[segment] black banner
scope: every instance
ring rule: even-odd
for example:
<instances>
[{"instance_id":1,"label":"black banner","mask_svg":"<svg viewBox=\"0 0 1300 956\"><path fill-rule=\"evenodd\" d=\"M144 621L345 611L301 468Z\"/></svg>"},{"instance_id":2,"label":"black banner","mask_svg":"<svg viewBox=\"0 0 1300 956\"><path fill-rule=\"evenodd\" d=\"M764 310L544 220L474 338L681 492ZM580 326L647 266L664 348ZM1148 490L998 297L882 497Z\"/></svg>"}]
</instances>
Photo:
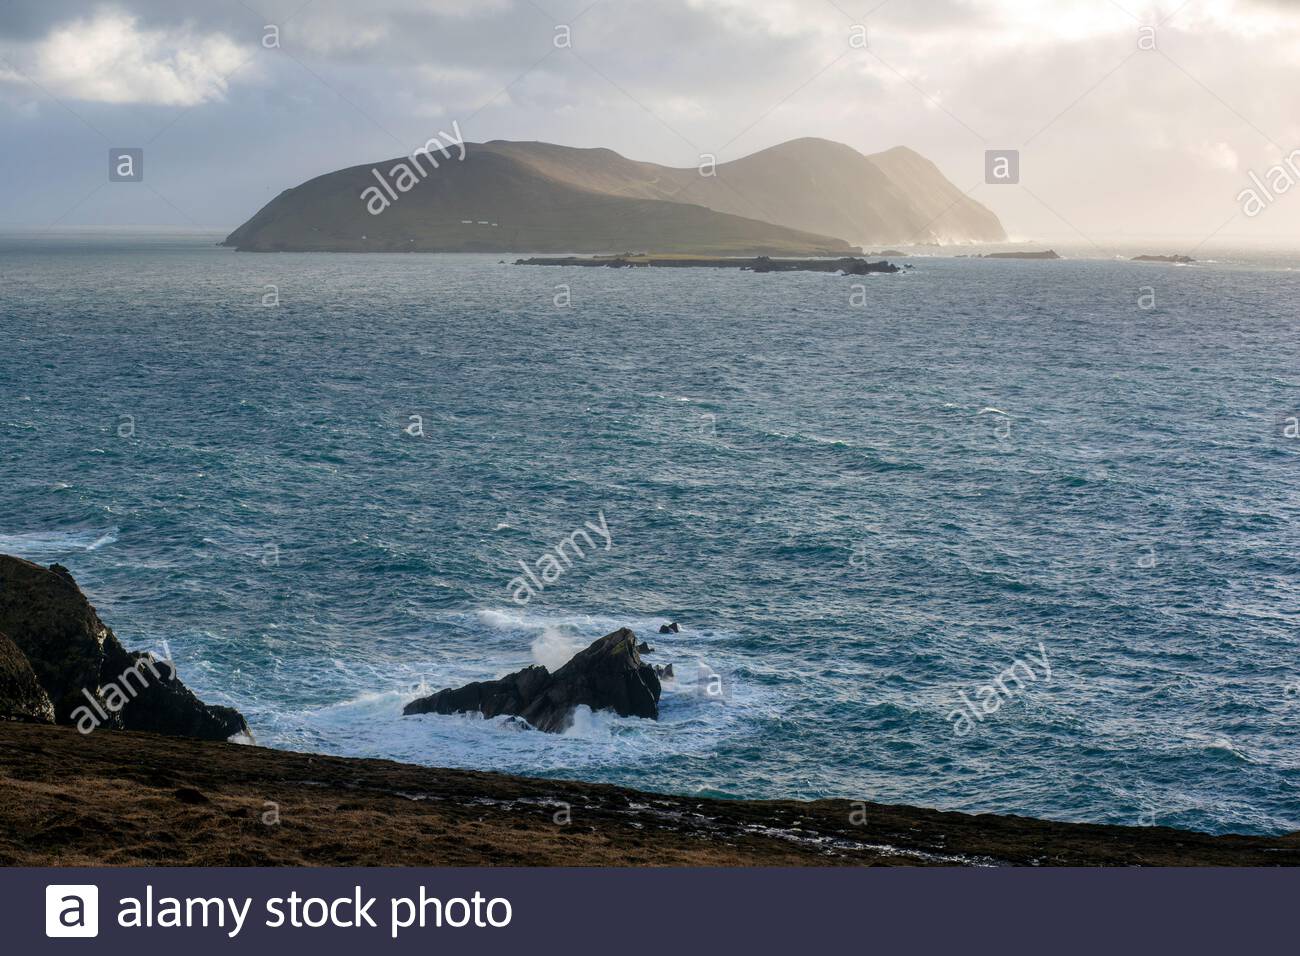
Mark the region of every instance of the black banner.
<instances>
[{"instance_id":1,"label":"black banner","mask_svg":"<svg viewBox=\"0 0 1300 956\"><path fill-rule=\"evenodd\" d=\"M283 946L311 946L314 953L355 953L359 947L421 952L609 954L718 953L799 953L813 947L901 953L960 952L1057 953L1272 952L1295 947L1294 905L1300 878L1294 870L770 869L148 869L16 869L0 871L6 953L58 950L131 954L182 950L188 956L217 952L284 953Z\"/></svg>"}]
</instances>

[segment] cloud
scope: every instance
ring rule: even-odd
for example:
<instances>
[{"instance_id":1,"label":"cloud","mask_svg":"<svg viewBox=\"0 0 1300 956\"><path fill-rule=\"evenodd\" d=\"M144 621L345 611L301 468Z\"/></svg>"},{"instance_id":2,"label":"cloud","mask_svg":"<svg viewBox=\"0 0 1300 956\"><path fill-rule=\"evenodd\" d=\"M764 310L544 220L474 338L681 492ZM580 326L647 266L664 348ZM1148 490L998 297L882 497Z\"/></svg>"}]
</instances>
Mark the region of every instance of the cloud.
<instances>
[{"instance_id":1,"label":"cloud","mask_svg":"<svg viewBox=\"0 0 1300 956\"><path fill-rule=\"evenodd\" d=\"M120 11L105 9L88 18L78 19L55 26L46 37L35 44L32 67L33 78L56 96L98 103L190 106L224 97L231 76L255 53L250 47L242 48L222 33L199 34L189 30L143 29L135 17Z\"/></svg>"},{"instance_id":2,"label":"cloud","mask_svg":"<svg viewBox=\"0 0 1300 956\"><path fill-rule=\"evenodd\" d=\"M1240 160L1237 152L1228 144L1222 141L1201 144L1195 153L1202 163L1212 170L1237 171L1240 167Z\"/></svg>"},{"instance_id":3,"label":"cloud","mask_svg":"<svg viewBox=\"0 0 1300 956\"><path fill-rule=\"evenodd\" d=\"M298 25L290 27L292 39L299 41L314 53L327 56L343 53L349 53L377 48L391 37L389 24L385 22L360 22L332 12L326 15L303 17Z\"/></svg>"},{"instance_id":4,"label":"cloud","mask_svg":"<svg viewBox=\"0 0 1300 956\"><path fill-rule=\"evenodd\" d=\"M437 126L458 119L471 139L528 139L611 148L638 159L690 166L706 151L728 160L797 136L824 136L868 152L906 144L927 156L964 189L982 183L985 147L1021 147L1024 191L983 188L978 193L1018 235L1145 228L1203 236L1228 218L1246 170L1265 168L1300 143L1300 91L1293 81L1300 45L1300 0L833 0L446 0L95 0L3 0L0 4L0 129L13 167L68 206L86 194L45 167L66 139L85 134L101 154L92 132L25 81L28 76L118 142L155 135L148 112L120 110L118 103L209 104L160 138L202 185L190 199L195 216L231 225L232 210L253 210L269 193L327 170L368 161L424 141ZM1270 213L1262 227L1300 234L1300 201ZM1138 49L1139 28L1158 23L1158 51ZM573 49L553 47L555 24L572 24ZM279 25L282 49L263 49L264 24ZM866 24L870 49L850 47L851 28ZM178 171L160 158L150 167L156 183ZM260 157L256 167L229 163L232 155Z\"/></svg>"}]
</instances>

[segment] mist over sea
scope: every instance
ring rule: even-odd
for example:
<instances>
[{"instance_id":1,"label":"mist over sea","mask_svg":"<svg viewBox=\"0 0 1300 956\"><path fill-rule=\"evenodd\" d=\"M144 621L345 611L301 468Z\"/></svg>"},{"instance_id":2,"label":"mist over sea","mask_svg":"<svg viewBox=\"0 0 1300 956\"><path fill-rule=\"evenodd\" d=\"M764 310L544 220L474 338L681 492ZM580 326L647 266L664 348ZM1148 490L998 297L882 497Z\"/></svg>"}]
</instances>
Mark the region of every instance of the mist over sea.
<instances>
[{"instance_id":1,"label":"mist over sea","mask_svg":"<svg viewBox=\"0 0 1300 956\"><path fill-rule=\"evenodd\" d=\"M1192 267L1082 257L1053 262L910 258L914 270L891 276L514 267L497 256L233 254L207 235L115 233L0 235L0 552L66 565L127 647L167 653L201 699L238 706L263 745L739 797L841 797L1066 820L1265 833L1300 829L1300 445L1286 423L1300 412L1300 256L1263 250L1202 252ZM675 672L655 722L586 714L562 737L472 717L399 716L415 695L566 656L618 626L631 626ZM599 514L610 534L525 605L514 602L510 581ZM1014 684L962 734L953 715L1017 661L1032 663L1043 653L1052 673ZM700 674L720 676L724 700L699 692Z\"/></svg>"}]
</instances>

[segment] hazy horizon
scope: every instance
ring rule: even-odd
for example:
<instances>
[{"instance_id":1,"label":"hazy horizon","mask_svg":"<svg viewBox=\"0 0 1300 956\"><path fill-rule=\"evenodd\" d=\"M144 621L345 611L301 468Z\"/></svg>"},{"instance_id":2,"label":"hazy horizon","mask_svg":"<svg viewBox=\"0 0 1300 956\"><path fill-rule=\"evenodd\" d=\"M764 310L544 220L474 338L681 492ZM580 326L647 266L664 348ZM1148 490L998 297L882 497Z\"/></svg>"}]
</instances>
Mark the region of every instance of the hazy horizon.
<instances>
[{"instance_id":1,"label":"hazy horizon","mask_svg":"<svg viewBox=\"0 0 1300 956\"><path fill-rule=\"evenodd\" d=\"M325 172L405 154L454 121L468 140L536 140L580 147L607 147L633 159L693 167L707 153L723 163L797 137L824 137L869 153L906 145L932 160L957 187L998 214L1012 240L1098 245L1156 240L1186 248L1238 243L1282 248L1300 245L1300 203L1285 158L1300 156L1300 103L1289 79L1300 40L1300 5L1286 0L1201 0L1141 6L1122 0L1053 3L1050 9L1022 0L889 0L855 3L844 0L673 0L648 11L622 0L486 0L469 11L450 1L377 0L362 11L333 0L200 3L127 0L105 4L20 0L0 11L0 128L9 147L0 163L7 183L0 229L136 225L229 231L282 191ZM143 148L144 184L107 183L108 148ZM1020 150L1020 184L986 184L984 162L986 149ZM1248 189L1264 195L1252 212L1243 197Z\"/></svg>"}]
</instances>

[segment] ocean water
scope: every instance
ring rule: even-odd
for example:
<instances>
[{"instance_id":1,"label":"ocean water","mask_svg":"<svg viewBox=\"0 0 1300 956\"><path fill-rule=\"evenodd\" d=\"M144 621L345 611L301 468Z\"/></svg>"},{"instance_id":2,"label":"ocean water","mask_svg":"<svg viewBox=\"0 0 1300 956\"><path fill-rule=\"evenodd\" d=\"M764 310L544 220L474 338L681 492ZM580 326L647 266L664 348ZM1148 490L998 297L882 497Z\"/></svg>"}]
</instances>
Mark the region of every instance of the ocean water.
<instances>
[{"instance_id":1,"label":"ocean water","mask_svg":"<svg viewBox=\"0 0 1300 956\"><path fill-rule=\"evenodd\" d=\"M604 270L513 267L492 256L243 255L214 247L215 236L130 233L0 237L0 551L67 565L126 645L169 654L200 697L240 707L263 745L741 797L842 797L1061 819L1264 833L1300 829L1300 440L1287 437L1286 418L1300 413L1300 261L1251 253L1181 267L1092 258L1042 262L917 258L901 276L765 275L705 270ZM557 660L624 624L657 647L650 660L675 665L658 723L586 713L561 737L467 716L401 718L401 706L419 693ZM588 521L610 531L524 606L512 580ZM954 713L1018 660L1031 670L961 734Z\"/></svg>"}]
</instances>

